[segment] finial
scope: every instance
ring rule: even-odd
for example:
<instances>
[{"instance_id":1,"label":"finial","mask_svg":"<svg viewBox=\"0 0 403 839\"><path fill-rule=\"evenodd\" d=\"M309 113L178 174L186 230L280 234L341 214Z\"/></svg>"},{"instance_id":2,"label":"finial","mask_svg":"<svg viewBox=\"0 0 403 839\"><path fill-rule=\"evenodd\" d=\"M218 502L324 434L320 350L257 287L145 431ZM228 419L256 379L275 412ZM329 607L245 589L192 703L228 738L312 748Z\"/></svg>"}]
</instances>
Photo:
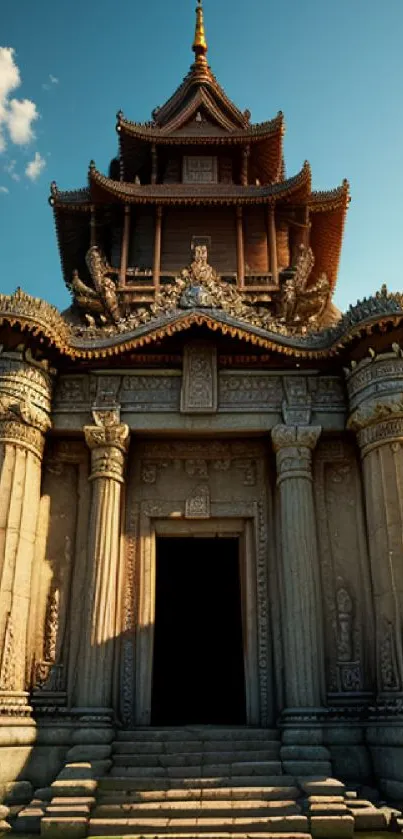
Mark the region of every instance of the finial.
<instances>
[{"instance_id":1,"label":"finial","mask_svg":"<svg viewBox=\"0 0 403 839\"><path fill-rule=\"evenodd\" d=\"M207 45L204 23L202 0L197 0L198 4L196 10L196 25L194 42L192 48L195 53L197 63L206 63Z\"/></svg>"}]
</instances>

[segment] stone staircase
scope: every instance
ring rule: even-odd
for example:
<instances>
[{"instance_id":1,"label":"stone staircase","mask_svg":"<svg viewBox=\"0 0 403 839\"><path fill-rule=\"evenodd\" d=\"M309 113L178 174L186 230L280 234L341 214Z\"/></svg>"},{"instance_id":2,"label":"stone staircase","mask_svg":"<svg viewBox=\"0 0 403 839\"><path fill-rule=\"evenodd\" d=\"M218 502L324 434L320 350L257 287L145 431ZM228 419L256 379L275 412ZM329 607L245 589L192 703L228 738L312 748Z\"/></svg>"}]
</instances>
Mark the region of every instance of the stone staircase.
<instances>
[{"instance_id":1,"label":"stone staircase","mask_svg":"<svg viewBox=\"0 0 403 839\"><path fill-rule=\"evenodd\" d=\"M99 779L95 806L92 810L89 823L89 836L147 836L186 839L202 835L204 839L218 839L236 834L237 839L252 832L263 839L279 834L284 837L304 839L309 835L308 821L296 801L301 794L292 777L284 775L281 762L279 733L275 730L204 728L148 729L120 732L113 744L112 755L113 765L108 775Z\"/></svg>"},{"instance_id":2,"label":"stone staircase","mask_svg":"<svg viewBox=\"0 0 403 839\"><path fill-rule=\"evenodd\" d=\"M35 791L29 806L0 807L0 819L7 819L17 833L39 833L47 839L83 839L88 836L131 836L135 839L249 839L310 839L353 839L353 830L384 831L394 818L395 829L400 829L400 812L375 807L369 800L361 800L354 791L346 792L344 784L332 777L329 751L321 746L281 744L279 730L246 728L186 727L175 729L142 728L114 733L113 729L77 731L63 767L50 787Z\"/></svg>"}]
</instances>

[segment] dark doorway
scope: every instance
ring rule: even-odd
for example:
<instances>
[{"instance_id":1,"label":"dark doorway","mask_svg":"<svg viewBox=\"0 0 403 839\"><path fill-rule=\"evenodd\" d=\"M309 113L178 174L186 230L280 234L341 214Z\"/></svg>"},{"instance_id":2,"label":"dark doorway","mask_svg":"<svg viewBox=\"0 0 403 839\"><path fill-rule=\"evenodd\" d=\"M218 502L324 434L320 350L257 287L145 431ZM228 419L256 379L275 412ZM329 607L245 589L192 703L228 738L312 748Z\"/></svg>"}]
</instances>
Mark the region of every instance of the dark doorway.
<instances>
[{"instance_id":1,"label":"dark doorway","mask_svg":"<svg viewBox=\"0 0 403 839\"><path fill-rule=\"evenodd\" d=\"M156 601L152 704L152 725L213 724L244 724L246 720L239 561L239 540L235 538L158 538L157 543Z\"/></svg>"}]
</instances>

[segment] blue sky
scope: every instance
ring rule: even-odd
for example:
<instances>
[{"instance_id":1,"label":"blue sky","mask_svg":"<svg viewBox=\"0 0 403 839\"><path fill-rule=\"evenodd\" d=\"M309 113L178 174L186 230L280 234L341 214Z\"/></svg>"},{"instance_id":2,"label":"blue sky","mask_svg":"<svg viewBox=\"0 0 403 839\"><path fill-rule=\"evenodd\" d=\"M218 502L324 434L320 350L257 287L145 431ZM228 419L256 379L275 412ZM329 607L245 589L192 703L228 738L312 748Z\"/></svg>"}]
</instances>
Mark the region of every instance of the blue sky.
<instances>
[{"instance_id":1,"label":"blue sky","mask_svg":"<svg viewBox=\"0 0 403 839\"><path fill-rule=\"evenodd\" d=\"M240 108L250 108L253 121L263 121L284 110L287 127L285 142L287 175L297 172L306 158L311 162L315 189L331 189L347 177L351 183L352 201L348 216L335 303L342 308L375 291L385 281L392 290L400 289L403 218L403 0L229 0L204 0L210 64L223 87ZM191 45L194 26L194 0L42 0L0 0L0 46L13 49L14 77L9 59L0 63L0 120L5 148L0 153L0 213L1 291L9 293L18 286L63 308L70 302L62 279L51 210L47 203L50 180L55 179L62 190L85 186L88 163L92 157L104 172L116 151L115 114L120 107L131 120L149 120L153 108L167 99L185 75L192 60ZM22 82L9 91L10 77L16 86L15 66Z\"/></svg>"}]
</instances>

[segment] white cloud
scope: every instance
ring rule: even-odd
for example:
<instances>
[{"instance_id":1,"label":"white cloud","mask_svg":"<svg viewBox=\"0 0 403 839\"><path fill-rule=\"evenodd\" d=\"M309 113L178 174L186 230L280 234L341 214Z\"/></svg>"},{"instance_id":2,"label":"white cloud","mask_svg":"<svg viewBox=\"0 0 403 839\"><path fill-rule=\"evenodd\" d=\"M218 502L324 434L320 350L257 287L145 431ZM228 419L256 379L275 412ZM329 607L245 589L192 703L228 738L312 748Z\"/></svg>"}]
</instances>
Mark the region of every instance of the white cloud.
<instances>
[{"instance_id":1,"label":"white cloud","mask_svg":"<svg viewBox=\"0 0 403 839\"><path fill-rule=\"evenodd\" d=\"M46 162L39 152L36 152L33 160L29 162L25 170L25 174L30 180L34 181L38 179L46 165Z\"/></svg>"},{"instance_id":2,"label":"white cloud","mask_svg":"<svg viewBox=\"0 0 403 839\"><path fill-rule=\"evenodd\" d=\"M21 85L21 80L20 73L14 57L15 53L13 49L8 47L0 47L0 102L4 103L8 98L11 92Z\"/></svg>"},{"instance_id":3,"label":"white cloud","mask_svg":"<svg viewBox=\"0 0 403 839\"><path fill-rule=\"evenodd\" d=\"M15 181L20 181L20 176L15 170L16 164L16 160L10 160L4 167L4 171Z\"/></svg>"},{"instance_id":4,"label":"white cloud","mask_svg":"<svg viewBox=\"0 0 403 839\"><path fill-rule=\"evenodd\" d=\"M51 89L52 85L58 85L59 83L59 79L55 76L51 74L49 74L47 82L42 84L42 88L45 90L49 91Z\"/></svg>"},{"instance_id":5,"label":"white cloud","mask_svg":"<svg viewBox=\"0 0 403 839\"><path fill-rule=\"evenodd\" d=\"M8 188L4 186L0 186L0 193L4 194L8 194L9 193L9 189Z\"/></svg>"},{"instance_id":6,"label":"white cloud","mask_svg":"<svg viewBox=\"0 0 403 839\"><path fill-rule=\"evenodd\" d=\"M33 124L38 118L39 114L35 103L28 99L20 100L14 98L10 99L11 92L21 85L20 72L15 60L15 51L9 47L0 47L0 153L5 151L6 145L5 131L8 131L11 141L17 145L26 145L34 139Z\"/></svg>"},{"instance_id":7,"label":"white cloud","mask_svg":"<svg viewBox=\"0 0 403 839\"><path fill-rule=\"evenodd\" d=\"M32 126L33 122L37 119L39 115L35 104L31 101L27 99L21 100L12 99L10 102L6 120L12 142L18 145L28 145L35 137Z\"/></svg>"}]
</instances>

